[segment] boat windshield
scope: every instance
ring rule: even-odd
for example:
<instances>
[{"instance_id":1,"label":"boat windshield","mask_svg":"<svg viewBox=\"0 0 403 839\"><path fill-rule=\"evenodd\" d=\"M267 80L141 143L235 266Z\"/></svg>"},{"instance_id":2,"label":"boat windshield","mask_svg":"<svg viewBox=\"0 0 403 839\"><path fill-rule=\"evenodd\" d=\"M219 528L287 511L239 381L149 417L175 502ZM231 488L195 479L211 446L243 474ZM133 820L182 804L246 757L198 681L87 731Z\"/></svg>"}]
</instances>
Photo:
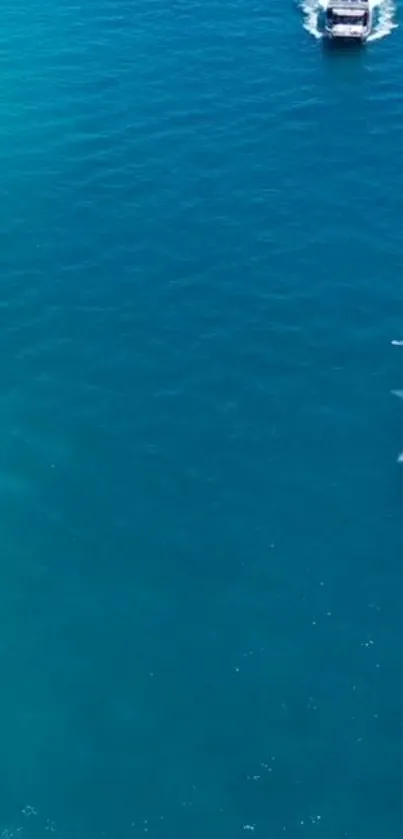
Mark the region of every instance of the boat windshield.
<instances>
[{"instance_id":1,"label":"boat windshield","mask_svg":"<svg viewBox=\"0 0 403 839\"><path fill-rule=\"evenodd\" d=\"M361 25L366 26L368 23L368 13L364 12L359 15L351 15L344 13L339 13L332 9L327 9L327 20L329 24L334 25Z\"/></svg>"}]
</instances>

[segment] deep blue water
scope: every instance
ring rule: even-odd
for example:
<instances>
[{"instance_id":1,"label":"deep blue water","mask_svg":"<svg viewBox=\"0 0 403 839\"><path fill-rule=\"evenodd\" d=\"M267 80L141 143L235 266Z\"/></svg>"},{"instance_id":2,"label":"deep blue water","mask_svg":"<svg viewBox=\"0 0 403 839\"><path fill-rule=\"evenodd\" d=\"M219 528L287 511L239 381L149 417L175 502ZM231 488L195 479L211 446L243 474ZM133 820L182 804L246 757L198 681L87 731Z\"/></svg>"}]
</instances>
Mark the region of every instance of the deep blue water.
<instances>
[{"instance_id":1,"label":"deep blue water","mask_svg":"<svg viewBox=\"0 0 403 839\"><path fill-rule=\"evenodd\" d=\"M252 833L258 839L401 839L403 824L403 475L396 459L403 446L403 408L389 391L403 387L403 351L389 342L403 337L402 29L357 51L328 51L304 30L301 9L281 0L106 0L4 1L0 18L1 63L0 452L1 610L0 832L3 838L118 839L239 839Z\"/></svg>"}]
</instances>

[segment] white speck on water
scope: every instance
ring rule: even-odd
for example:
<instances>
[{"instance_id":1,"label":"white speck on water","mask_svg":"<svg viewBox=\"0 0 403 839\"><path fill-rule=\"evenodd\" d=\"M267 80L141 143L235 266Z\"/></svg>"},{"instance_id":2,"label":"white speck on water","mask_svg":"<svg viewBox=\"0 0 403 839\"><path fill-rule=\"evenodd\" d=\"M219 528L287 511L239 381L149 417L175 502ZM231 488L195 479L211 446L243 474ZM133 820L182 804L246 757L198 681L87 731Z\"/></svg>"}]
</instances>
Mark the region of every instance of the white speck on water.
<instances>
[{"instance_id":1,"label":"white speck on water","mask_svg":"<svg viewBox=\"0 0 403 839\"><path fill-rule=\"evenodd\" d=\"M23 815L27 817L33 816L37 816L38 814L34 807L30 805L26 805L22 810Z\"/></svg>"}]
</instances>

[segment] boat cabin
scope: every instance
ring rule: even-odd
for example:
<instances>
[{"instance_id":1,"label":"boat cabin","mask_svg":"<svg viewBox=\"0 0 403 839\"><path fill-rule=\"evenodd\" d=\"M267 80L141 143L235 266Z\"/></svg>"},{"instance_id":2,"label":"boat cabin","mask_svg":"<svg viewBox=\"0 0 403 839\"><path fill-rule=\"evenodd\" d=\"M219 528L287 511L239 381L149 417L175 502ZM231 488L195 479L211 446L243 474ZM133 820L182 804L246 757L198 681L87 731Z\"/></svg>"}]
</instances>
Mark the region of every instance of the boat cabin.
<instances>
[{"instance_id":1,"label":"boat cabin","mask_svg":"<svg viewBox=\"0 0 403 839\"><path fill-rule=\"evenodd\" d=\"M325 15L325 28L326 32L329 37L365 40L371 32L371 11L368 0L330 0Z\"/></svg>"}]
</instances>

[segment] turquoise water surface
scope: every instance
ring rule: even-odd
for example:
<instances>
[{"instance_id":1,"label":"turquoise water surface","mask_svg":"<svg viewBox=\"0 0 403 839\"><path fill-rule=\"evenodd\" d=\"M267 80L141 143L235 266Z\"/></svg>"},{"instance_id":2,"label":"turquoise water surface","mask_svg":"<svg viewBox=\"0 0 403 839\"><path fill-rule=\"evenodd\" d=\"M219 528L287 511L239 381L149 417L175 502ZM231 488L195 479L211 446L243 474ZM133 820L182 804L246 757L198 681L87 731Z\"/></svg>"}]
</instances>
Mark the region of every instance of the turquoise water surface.
<instances>
[{"instance_id":1,"label":"turquoise water surface","mask_svg":"<svg viewBox=\"0 0 403 839\"><path fill-rule=\"evenodd\" d=\"M403 44L397 8L382 7L377 39L362 49L328 50L314 29L315 7L274 0L106 0L4 1L1 13L1 132L2 190L0 332L1 717L0 826L1 838L45 839L45 832L69 839L234 839L254 834L257 839L401 839L403 827L403 477L397 458L403 447L403 408L390 392L403 386L403 350L390 343L403 338L403 99Z\"/></svg>"}]
</instances>

